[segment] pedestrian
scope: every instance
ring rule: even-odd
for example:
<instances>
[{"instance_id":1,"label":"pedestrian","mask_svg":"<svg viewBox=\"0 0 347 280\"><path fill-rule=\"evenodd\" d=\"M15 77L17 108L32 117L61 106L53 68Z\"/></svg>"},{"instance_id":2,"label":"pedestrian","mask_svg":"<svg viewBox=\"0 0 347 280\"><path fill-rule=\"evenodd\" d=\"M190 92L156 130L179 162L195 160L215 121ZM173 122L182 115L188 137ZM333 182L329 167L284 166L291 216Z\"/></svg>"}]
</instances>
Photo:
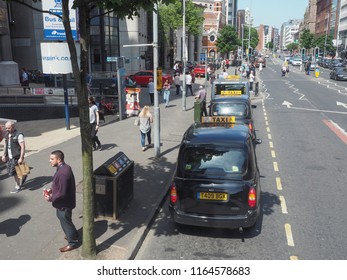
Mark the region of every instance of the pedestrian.
<instances>
[{"instance_id":1,"label":"pedestrian","mask_svg":"<svg viewBox=\"0 0 347 280\"><path fill-rule=\"evenodd\" d=\"M311 61L309 60L307 60L306 65L306 74L309 75L310 75Z\"/></svg>"},{"instance_id":2,"label":"pedestrian","mask_svg":"<svg viewBox=\"0 0 347 280\"><path fill-rule=\"evenodd\" d=\"M153 117L150 111L148 106L144 106L138 117L139 117L139 127L141 135L141 143L142 151L144 151L146 150L145 139L147 135L148 146L152 145L151 144L151 123L153 123Z\"/></svg>"},{"instance_id":3,"label":"pedestrian","mask_svg":"<svg viewBox=\"0 0 347 280\"><path fill-rule=\"evenodd\" d=\"M174 83L176 87L176 95L179 95L180 93L181 82L180 79L180 74L178 73L176 73L174 79Z\"/></svg>"},{"instance_id":4,"label":"pedestrian","mask_svg":"<svg viewBox=\"0 0 347 280\"><path fill-rule=\"evenodd\" d=\"M210 84L213 85L214 80L215 82L216 76L215 71L212 71L210 77Z\"/></svg>"},{"instance_id":5,"label":"pedestrian","mask_svg":"<svg viewBox=\"0 0 347 280\"><path fill-rule=\"evenodd\" d=\"M254 71L252 70L250 71L249 80L249 90L252 91L253 91L253 85L255 77L254 75Z\"/></svg>"},{"instance_id":6,"label":"pedestrian","mask_svg":"<svg viewBox=\"0 0 347 280\"><path fill-rule=\"evenodd\" d=\"M263 68L262 63L261 61L259 64L259 74L261 74Z\"/></svg>"},{"instance_id":7,"label":"pedestrian","mask_svg":"<svg viewBox=\"0 0 347 280\"><path fill-rule=\"evenodd\" d=\"M20 132L16 129L14 121L7 121L5 124L5 130L7 131L5 135L5 142L4 153L2 157L2 161L7 163L7 171L9 176L13 176L16 184L14 190L11 191L11 193L17 193L23 189L23 185L27 177L28 176L23 176L21 180L18 176L15 169L16 165L24 162L25 151L25 147L24 134Z\"/></svg>"},{"instance_id":8,"label":"pedestrian","mask_svg":"<svg viewBox=\"0 0 347 280\"><path fill-rule=\"evenodd\" d=\"M64 160L64 154L61 150L56 150L51 152L49 160L52 167L56 167L56 171L53 177L51 188L43 190L43 195L47 202L51 202L53 207L56 208L56 215L60 222L62 228L65 234L65 238L69 244L59 249L61 253L77 249L79 236L75 226L72 221L72 211L76 206L76 188L74 175L72 169Z\"/></svg>"},{"instance_id":9,"label":"pedestrian","mask_svg":"<svg viewBox=\"0 0 347 280\"><path fill-rule=\"evenodd\" d=\"M208 116L207 110L206 107L206 89L205 91L204 86L200 85L199 88L198 94L195 97L196 101L199 101L201 105L201 118L204 114L204 116Z\"/></svg>"},{"instance_id":10,"label":"pedestrian","mask_svg":"<svg viewBox=\"0 0 347 280\"><path fill-rule=\"evenodd\" d=\"M222 72L222 76L225 80L226 78L227 80L228 74L225 68L221 71L224 71Z\"/></svg>"},{"instance_id":11,"label":"pedestrian","mask_svg":"<svg viewBox=\"0 0 347 280\"><path fill-rule=\"evenodd\" d=\"M88 99L89 107L89 113L91 129L91 135L93 150L101 150L102 148L101 142L100 141L97 135L97 133L99 129L99 122L100 120L99 109L96 104L94 99L91 95Z\"/></svg>"},{"instance_id":12,"label":"pedestrian","mask_svg":"<svg viewBox=\"0 0 347 280\"><path fill-rule=\"evenodd\" d=\"M21 74L20 79L21 85L23 88L23 93L26 94L26 89L28 88L29 90L29 76L27 70L23 67L21 70Z\"/></svg>"},{"instance_id":13,"label":"pedestrian","mask_svg":"<svg viewBox=\"0 0 347 280\"><path fill-rule=\"evenodd\" d=\"M150 98L150 102L152 106L154 103L154 83L152 77L151 79L150 77L149 82L147 86L148 87L148 91Z\"/></svg>"},{"instance_id":14,"label":"pedestrian","mask_svg":"<svg viewBox=\"0 0 347 280\"><path fill-rule=\"evenodd\" d=\"M188 73L187 71L186 76L186 96L188 96L188 88L190 92L191 97L192 95L193 97L192 82L192 77L189 71Z\"/></svg>"},{"instance_id":15,"label":"pedestrian","mask_svg":"<svg viewBox=\"0 0 347 280\"><path fill-rule=\"evenodd\" d=\"M169 103L170 93L170 88L171 86L168 80L167 79L164 83L163 87L164 93L163 92L163 97L165 104L165 108L167 108Z\"/></svg>"}]
</instances>

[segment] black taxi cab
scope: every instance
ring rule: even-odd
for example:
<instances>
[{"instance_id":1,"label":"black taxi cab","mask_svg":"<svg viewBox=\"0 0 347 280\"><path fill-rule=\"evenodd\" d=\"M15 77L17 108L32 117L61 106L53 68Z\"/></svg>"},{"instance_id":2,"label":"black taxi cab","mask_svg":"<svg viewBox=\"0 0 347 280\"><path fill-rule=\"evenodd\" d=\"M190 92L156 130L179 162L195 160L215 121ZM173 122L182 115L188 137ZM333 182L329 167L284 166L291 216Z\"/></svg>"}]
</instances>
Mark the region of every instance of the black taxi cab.
<instances>
[{"instance_id":1,"label":"black taxi cab","mask_svg":"<svg viewBox=\"0 0 347 280\"><path fill-rule=\"evenodd\" d=\"M211 117L209 122L195 123L188 128L183 137L180 147L175 171L170 189L170 201L169 208L174 221L179 224L216 228L239 229L240 233L245 228L253 227L256 223L260 212L260 198L261 194L260 179L255 150L255 145L260 144L261 140L252 138L247 126L243 124L233 124L232 117L228 116Z\"/></svg>"},{"instance_id":2,"label":"black taxi cab","mask_svg":"<svg viewBox=\"0 0 347 280\"><path fill-rule=\"evenodd\" d=\"M235 118L235 122L241 122L246 124L249 128L254 138L256 138L256 134L255 130L253 114L253 109L258 106L251 104L250 98L246 95L232 95L234 96L222 97L217 97L211 100L209 106L209 116L231 116Z\"/></svg>"},{"instance_id":3,"label":"black taxi cab","mask_svg":"<svg viewBox=\"0 0 347 280\"><path fill-rule=\"evenodd\" d=\"M246 95L250 98L250 93L249 86L247 81L243 81L232 79L225 79L221 78L214 81L211 92L211 100L217 97L225 97L239 95Z\"/></svg>"}]
</instances>

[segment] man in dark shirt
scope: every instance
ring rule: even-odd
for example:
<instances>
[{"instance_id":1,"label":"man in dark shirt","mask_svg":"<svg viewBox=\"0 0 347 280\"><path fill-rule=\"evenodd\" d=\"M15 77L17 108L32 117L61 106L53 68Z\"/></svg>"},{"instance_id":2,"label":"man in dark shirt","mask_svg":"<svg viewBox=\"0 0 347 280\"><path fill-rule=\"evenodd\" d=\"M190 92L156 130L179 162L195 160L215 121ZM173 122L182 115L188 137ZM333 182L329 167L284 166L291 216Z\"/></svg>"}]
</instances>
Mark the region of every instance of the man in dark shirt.
<instances>
[{"instance_id":1,"label":"man in dark shirt","mask_svg":"<svg viewBox=\"0 0 347 280\"><path fill-rule=\"evenodd\" d=\"M76 205L76 188L74 175L71 167L64 162L64 155L62 151L56 150L51 153L50 158L50 162L51 166L57 168L55 175L54 173L51 189L45 190L43 195L47 201L52 202L52 206L56 209L56 213L59 220L62 228L65 234L65 238L69 244L59 249L61 252L65 252L73 250L78 247L78 233L72 221L72 209L74 209Z\"/></svg>"}]
</instances>

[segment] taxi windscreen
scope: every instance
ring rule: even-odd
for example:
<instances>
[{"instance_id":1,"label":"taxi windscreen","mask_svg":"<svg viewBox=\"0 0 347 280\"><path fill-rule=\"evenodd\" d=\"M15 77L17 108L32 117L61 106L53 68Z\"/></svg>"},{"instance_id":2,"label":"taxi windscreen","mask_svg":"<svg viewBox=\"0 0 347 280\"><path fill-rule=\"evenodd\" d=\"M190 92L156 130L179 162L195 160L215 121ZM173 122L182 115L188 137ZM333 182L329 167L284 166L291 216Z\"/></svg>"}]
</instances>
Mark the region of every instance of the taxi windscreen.
<instances>
[{"instance_id":1,"label":"taxi windscreen","mask_svg":"<svg viewBox=\"0 0 347 280\"><path fill-rule=\"evenodd\" d=\"M186 178L199 177L207 177L212 178L241 176L247 172L247 158L246 151L239 149L208 149L201 147L190 147L185 149L182 155L180 166L181 175Z\"/></svg>"},{"instance_id":2,"label":"taxi windscreen","mask_svg":"<svg viewBox=\"0 0 347 280\"><path fill-rule=\"evenodd\" d=\"M223 116L221 115L227 116L246 117L248 114L248 112L246 104L242 103L229 103L225 102L227 103L216 103L211 105L211 115L214 116Z\"/></svg>"},{"instance_id":3,"label":"taxi windscreen","mask_svg":"<svg viewBox=\"0 0 347 280\"><path fill-rule=\"evenodd\" d=\"M223 96L232 95L239 95L246 94L246 88L245 84L237 83L233 83L231 84L215 84L215 86L214 91L215 95L225 95Z\"/></svg>"}]
</instances>

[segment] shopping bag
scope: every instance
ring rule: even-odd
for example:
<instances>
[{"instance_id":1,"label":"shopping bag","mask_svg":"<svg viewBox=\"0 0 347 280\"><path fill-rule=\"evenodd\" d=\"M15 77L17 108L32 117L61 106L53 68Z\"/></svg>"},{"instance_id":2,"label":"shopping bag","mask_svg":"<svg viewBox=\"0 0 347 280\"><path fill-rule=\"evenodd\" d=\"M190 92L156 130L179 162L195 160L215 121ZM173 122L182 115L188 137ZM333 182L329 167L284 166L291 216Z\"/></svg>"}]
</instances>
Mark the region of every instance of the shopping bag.
<instances>
[{"instance_id":1,"label":"shopping bag","mask_svg":"<svg viewBox=\"0 0 347 280\"><path fill-rule=\"evenodd\" d=\"M23 163L18 163L15 167L15 168L18 178L22 179L25 175L26 176L30 173L30 169L29 165L25 162L21 162Z\"/></svg>"}]
</instances>

